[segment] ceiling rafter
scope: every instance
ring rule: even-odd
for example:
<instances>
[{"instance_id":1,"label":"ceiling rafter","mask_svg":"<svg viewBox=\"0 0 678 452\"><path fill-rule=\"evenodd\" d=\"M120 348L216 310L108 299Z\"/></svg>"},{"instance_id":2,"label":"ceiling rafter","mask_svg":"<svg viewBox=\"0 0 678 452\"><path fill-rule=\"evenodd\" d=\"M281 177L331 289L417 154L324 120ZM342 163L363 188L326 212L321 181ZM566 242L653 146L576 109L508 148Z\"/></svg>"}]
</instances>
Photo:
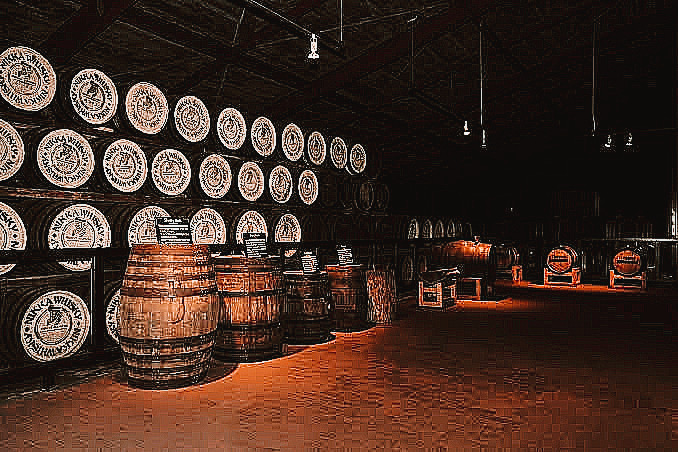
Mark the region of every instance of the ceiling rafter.
<instances>
[{"instance_id":1,"label":"ceiling rafter","mask_svg":"<svg viewBox=\"0 0 678 452\"><path fill-rule=\"evenodd\" d=\"M256 34L250 33L239 43L240 47L244 50L250 50L258 43L272 39L273 37L277 35L278 29L268 22L263 28L256 32ZM286 15L291 18L296 20L300 19L307 14L315 10L328 1L329 0L299 0L293 8L286 12Z\"/></svg>"},{"instance_id":2,"label":"ceiling rafter","mask_svg":"<svg viewBox=\"0 0 678 452\"><path fill-rule=\"evenodd\" d=\"M284 96L276 101L271 107L271 111L279 116L283 116L322 96L348 85L389 64L406 55L410 47L410 32L401 32L392 38L369 49L357 57L313 81L297 92ZM423 44L434 40L447 33L450 27L460 23L472 20L480 16L491 2L487 0L477 0L470 2L470 6L450 6L447 11L431 18L419 25L420 32L415 35L415 48L419 48Z\"/></svg>"},{"instance_id":3,"label":"ceiling rafter","mask_svg":"<svg viewBox=\"0 0 678 452\"><path fill-rule=\"evenodd\" d=\"M41 43L39 47L41 52L56 66L64 65L81 49L97 36L104 31L123 13L138 0L90 0Z\"/></svg>"}]
</instances>

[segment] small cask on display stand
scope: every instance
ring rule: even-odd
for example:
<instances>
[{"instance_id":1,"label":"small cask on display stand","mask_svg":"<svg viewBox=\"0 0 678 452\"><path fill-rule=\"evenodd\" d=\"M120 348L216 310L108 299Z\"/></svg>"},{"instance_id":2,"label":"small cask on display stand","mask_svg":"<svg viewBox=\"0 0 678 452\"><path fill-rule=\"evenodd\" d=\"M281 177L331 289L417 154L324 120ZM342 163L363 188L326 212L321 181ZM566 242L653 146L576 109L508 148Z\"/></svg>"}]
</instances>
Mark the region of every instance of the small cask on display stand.
<instances>
[{"instance_id":1,"label":"small cask on display stand","mask_svg":"<svg viewBox=\"0 0 678 452\"><path fill-rule=\"evenodd\" d=\"M613 289L619 288L626 289L634 289L647 290L647 277L645 269L646 260L641 249L635 249L627 248L617 253L613 259L613 268L609 273L609 287Z\"/></svg>"},{"instance_id":2,"label":"small cask on display stand","mask_svg":"<svg viewBox=\"0 0 678 452\"><path fill-rule=\"evenodd\" d=\"M578 253L572 248L564 245L553 248L547 256L546 265L544 269L544 286L555 285L578 286L581 282L581 271Z\"/></svg>"}]
</instances>

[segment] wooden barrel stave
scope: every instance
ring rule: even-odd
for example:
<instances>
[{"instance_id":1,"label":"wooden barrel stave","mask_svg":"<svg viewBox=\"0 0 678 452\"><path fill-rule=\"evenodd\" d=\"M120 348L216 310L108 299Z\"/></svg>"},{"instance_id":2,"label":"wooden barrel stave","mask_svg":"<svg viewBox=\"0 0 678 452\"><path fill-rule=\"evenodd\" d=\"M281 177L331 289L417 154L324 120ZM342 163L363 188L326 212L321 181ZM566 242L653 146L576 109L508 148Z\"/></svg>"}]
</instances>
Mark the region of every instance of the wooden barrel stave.
<instances>
[{"instance_id":1,"label":"wooden barrel stave","mask_svg":"<svg viewBox=\"0 0 678 452\"><path fill-rule=\"evenodd\" d=\"M266 258L250 259L243 256L220 256L215 259L216 280L221 300L220 318L215 347L215 357L225 361L246 362L270 359L281 355L283 334L280 322L280 308L283 302L284 294L279 258L275 256Z\"/></svg>"},{"instance_id":2,"label":"wooden barrel stave","mask_svg":"<svg viewBox=\"0 0 678 452\"><path fill-rule=\"evenodd\" d=\"M395 276L392 270L367 270L367 277L368 305L367 321L371 323L384 325L391 324L395 315L397 303Z\"/></svg>"},{"instance_id":3,"label":"wooden barrel stave","mask_svg":"<svg viewBox=\"0 0 678 452\"><path fill-rule=\"evenodd\" d=\"M332 310L329 293L329 284L327 271L314 274L304 274L300 271L284 272L285 279L286 295L281 314L281 319L285 333L286 341L292 343L316 343L325 342L331 338L330 330L332 326L331 315Z\"/></svg>"},{"instance_id":4,"label":"wooden barrel stave","mask_svg":"<svg viewBox=\"0 0 678 452\"><path fill-rule=\"evenodd\" d=\"M165 389L195 384L205 376L209 366L218 318L219 306L213 269L205 263L210 259L208 249L205 245L174 246L145 244L133 246L121 290L120 307L120 343L129 384L143 388Z\"/></svg>"}]
</instances>

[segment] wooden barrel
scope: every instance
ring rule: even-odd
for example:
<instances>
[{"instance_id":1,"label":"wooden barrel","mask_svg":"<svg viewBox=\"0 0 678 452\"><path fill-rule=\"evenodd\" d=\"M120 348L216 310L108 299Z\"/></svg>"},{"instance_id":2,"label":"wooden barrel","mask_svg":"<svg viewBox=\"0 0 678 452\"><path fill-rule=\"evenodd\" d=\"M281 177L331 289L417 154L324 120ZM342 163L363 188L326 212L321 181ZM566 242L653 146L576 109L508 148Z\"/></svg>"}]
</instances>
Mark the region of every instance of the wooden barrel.
<instances>
[{"instance_id":1,"label":"wooden barrel","mask_svg":"<svg viewBox=\"0 0 678 452\"><path fill-rule=\"evenodd\" d=\"M122 286L119 311L120 325L119 338L129 384L144 388L160 389L184 386L197 383L206 375L213 349L219 313L219 299L207 245L166 245L144 244L134 246L131 250Z\"/></svg>"},{"instance_id":2,"label":"wooden barrel","mask_svg":"<svg viewBox=\"0 0 678 452\"><path fill-rule=\"evenodd\" d=\"M19 46L8 48L0 54L0 95L16 110L26 112L37 112L48 106L52 101L56 92L57 82L56 73L46 58L34 49Z\"/></svg>"},{"instance_id":3,"label":"wooden barrel","mask_svg":"<svg viewBox=\"0 0 678 452\"><path fill-rule=\"evenodd\" d=\"M290 123L285 128L282 134L282 142L281 144L282 150L287 159L294 162L298 161L304 154L304 137L302 131L296 124Z\"/></svg>"},{"instance_id":4,"label":"wooden barrel","mask_svg":"<svg viewBox=\"0 0 678 452\"><path fill-rule=\"evenodd\" d=\"M332 326L331 313L332 308L329 290L328 272L320 272L313 274L305 274L301 271L285 271L284 276L286 296L281 314L281 320L285 335L285 342L295 344L311 344L325 342L331 339L330 331Z\"/></svg>"},{"instance_id":5,"label":"wooden barrel","mask_svg":"<svg viewBox=\"0 0 678 452\"><path fill-rule=\"evenodd\" d=\"M348 160L346 167L347 171L352 175L357 175L361 174L365 171L366 167L366 152L364 148L361 144L354 144L349 153Z\"/></svg>"},{"instance_id":6,"label":"wooden barrel","mask_svg":"<svg viewBox=\"0 0 678 452\"><path fill-rule=\"evenodd\" d=\"M383 269L367 270L367 279L368 305L367 318L368 322L383 325L391 324L394 319L397 307L397 299L395 277L393 270Z\"/></svg>"},{"instance_id":7,"label":"wooden barrel","mask_svg":"<svg viewBox=\"0 0 678 452\"><path fill-rule=\"evenodd\" d=\"M313 131L308 137L305 157L308 162L316 166L321 166L325 162L327 153L325 140L322 134L317 131Z\"/></svg>"},{"instance_id":8,"label":"wooden barrel","mask_svg":"<svg viewBox=\"0 0 678 452\"><path fill-rule=\"evenodd\" d=\"M341 170L345 168L347 164L348 160L348 151L347 146L343 139L339 137L335 137L330 144L330 148L329 152L331 161L334 167L335 168Z\"/></svg>"},{"instance_id":9,"label":"wooden barrel","mask_svg":"<svg viewBox=\"0 0 678 452\"><path fill-rule=\"evenodd\" d=\"M194 143L200 143L205 141L209 134L211 122L209 112L203 101L194 96L183 96L174 102L173 117L169 122L173 136L183 142Z\"/></svg>"},{"instance_id":10,"label":"wooden barrel","mask_svg":"<svg viewBox=\"0 0 678 452\"><path fill-rule=\"evenodd\" d=\"M297 187L297 192L302 202L306 205L310 205L314 203L318 197L319 187L319 182L314 172L310 170L303 170L299 177Z\"/></svg>"},{"instance_id":11,"label":"wooden barrel","mask_svg":"<svg viewBox=\"0 0 678 452\"><path fill-rule=\"evenodd\" d=\"M277 138L275 127L271 120L263 116L255 119L251 126L250 135L252 146L259 156L268 157L272 156L276 148L276 136Z\"/></svg>"},{"instance_id":12,"label":"wooden barrel","mask_svg":"<svg viewBox=\"0 0 678 452\"><path fill-rule=\"evenodd\" d=\"M279 258L275 256L264 258L248 258L236 255L214 257L215 273L221 301L219 324L215 347L215 356L222 360L232 362L243 362L260 361L281 356L283 333L280 322L280 310L284 296L283 281Z\"/></svg>"},{"instance_id":13,"label":"wooden barrel","mask_svg":"<svg viewBox=\"0 0 678 452\"><path fill-rule=\"evenodd\" d=\"M555 273L560 274L570 271L571 269L579 266L579 258L577 252L571 247L562 245L554 248L548 253L546 261L546 266Z\"/></svg>"},{"instance_id":14,"label":"wooden barrel","mask_svg":"<svg viewBox=\"0 0 678 452\"><path fill-rule=\"evenodd\" d=\"M129 90L121 90L121 92L125 92L125 96L120 98L121 103L116 120L117 125L124 131L144 136L155 135L164 135L164 131L169 119L169 104L163 91L153 84L146 82L139 82L129 87Z\"/></svg>"},{"instance_id":15,"label":"wooden barrel","mask_svg":"<svg viewBox=\"0 0 678 452\"><path fill-rule=\"evenodd\" d=\"M57 102L64 117L85 126L112 126L117 111L119 102L118 92L113 80L100 70L93 68L64 69L59 75L59 98Z\"/></svg>"},{"instance_id":16,"label":"wooden barrel","mask_svg":"<svg viewBox=\"0 0 678 452\"><path fill-rule=\"evenodd\" d=\"M468 277L482 277L482 285L483 295L487 295L493 290L496 277L496 264L495 247L491 244L471 241L459 240L445 245L439 265L444 268L450 268L457 267L463 276Z\"/></svg>"},{"instance_id":17,"label":"wooden barrel","mask_svg":"<svg viewBox=\"0 0 678 452\"><path fill-rule=\"evenodd\" d=\"M332 303L334 307L334 326L337 331L354 331L364 329L367 325L367 302L365 280L365 271L364 266L357 264L351 265L329 265L325 267L328 274Z\"/></svg>"},{"instance_id":18,"label":"wooden barrel","mask_svg":"<svg viewBox=\"0 0 678 452\"><path fill-rule=\"evenodd\" d=\"M513 265L518 265L520 256L517 249L515 247L506 245L497 245L495 248L497 270L504 272L510 272Z\"/></svg>"},{"instance_id":19,"label":"wooden barrel","mask_svg":"<svg viewBox=\"0 0 678 452\"><path fill-rule=\"evenodd\" d=\"M9 362L48 362L70 357L86 347L85 343L91 327L91 316L89 312L86 285L80 282L70 285L69 290L51 290L55 287L19 287L7 293L1 310L0 349Z\"/></svg>"},{"instance_id":20,"label":"wooden barrel","mask_svg":"<svg viewBox=\"0 0 678 452\"><path fill-rule=\"evenodd\" d=\"M617 274L628 276L634 276L640 274L644 269L646 260L644 257L645 253L640 249L627 248L620 251L613 257L613 267Z\"/></svg>"}]
</instances>

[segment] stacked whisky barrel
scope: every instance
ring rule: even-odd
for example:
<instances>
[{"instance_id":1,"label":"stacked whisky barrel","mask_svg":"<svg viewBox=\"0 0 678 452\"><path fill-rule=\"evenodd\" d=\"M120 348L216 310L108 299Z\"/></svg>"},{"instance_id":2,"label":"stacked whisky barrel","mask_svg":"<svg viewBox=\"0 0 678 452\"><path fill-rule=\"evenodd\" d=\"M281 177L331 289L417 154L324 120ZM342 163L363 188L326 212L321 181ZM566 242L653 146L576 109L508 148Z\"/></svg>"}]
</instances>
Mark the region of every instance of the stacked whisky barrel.
<instances>
[{"instance_id":1,"label":"stacked whisky barrel","mask_svg":"<svg viewBox=\"0 0 678 452\"><path fill-rule=\"evenodd\" d=\"M214 113L196 96L168 97L159 84L149 82L121 83L95 68L71 68L57 72L39 52L26 47L11 47L0 53L0 193L0 249L35 249L119 247L156 243L154 222L158 217L189 217L194 244L241 242L244 232L265 232L273 243L329 239L334 219L359 210L367 223L372 212L384 212L388 203L388 189L367 164L367 151L362 145L315 130L305 132L294 123L278 124L263 116L253 116L251 122L233 105ZM44 331L69 319L88 320L77 306L91 304L87 290L55 295L12 287L13 278L63 276L71 287L87 286L89 261L66 261L33 267L9 265L0 266L0 274L11 282L5 292L18 293L22 300L2 324L10 327L14 345L11 359L52 360L77 353L86 341L71 337L64 340L77 346L37 357L18 347L17 334L35 304L51 306ZM115 324L125 261L119 261L106 276L106 308L111 343L120 340Z\"/></svg>"}]
</instances>

